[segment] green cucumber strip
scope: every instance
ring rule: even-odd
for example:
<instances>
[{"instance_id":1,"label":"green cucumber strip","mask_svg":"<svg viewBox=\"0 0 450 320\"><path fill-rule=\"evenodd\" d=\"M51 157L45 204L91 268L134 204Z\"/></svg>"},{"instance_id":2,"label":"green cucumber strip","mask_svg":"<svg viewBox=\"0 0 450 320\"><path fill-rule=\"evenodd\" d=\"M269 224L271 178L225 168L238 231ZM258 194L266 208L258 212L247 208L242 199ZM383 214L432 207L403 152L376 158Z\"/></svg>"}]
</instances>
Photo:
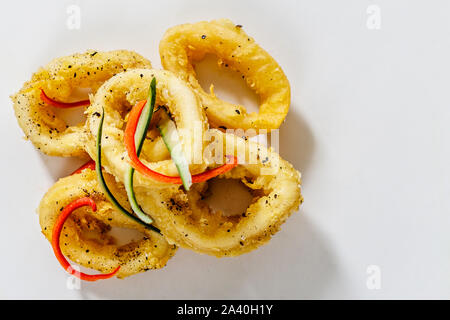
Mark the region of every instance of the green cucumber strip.
<instances>
[{"instance_id":1,"label":"green cucumber strip","mask_svg":"<svg viewBox=\"0 0 450 320\"><path fill-rule=\"evenodd\" d=\"M157 126L163 139L163 140L171 155L171 157L174 162L176 166L185 189L187 192L192 184L192 176L189 170L189 164L185 155L182 149L181 141L179 137L177 129L174 122L170 119L166 112L163 111L163 116L161 121Z\"/></svg>"},{"instance_id":2,"label":"green cucumber strip","mask_svg":"<svg viewBox=\"0 0 450 320\"><path fill-rule=\"evenodd\" d=\"M112 203L115 208L133 220L141 224L145 227L156 232L160 233L160 230L152 225L145 223L131 213L126 210L117 200L113 195L108 187L104 178L102 170L101 157L101 149L102 133L104 118L104 111L103 109L98 130L96 144L97 157L96 162L96 171L99 183L105 194L108 200Z\"/></svg>"},{"instance_id":3,"label":"green cucumber strip","mask_svg":"<svg viewBox=\"0 0 450 320\"><path fill-rule=\"evenodd\" d=\"M153 113L156 97L156 79L152 78L146 105L144 107L141 113L135 135L136 153L139 158L145 138ZM133 185L133 180L135 169L132 167L130 165L125 175L125 187L127 194L128 199L130 203L132 209L141 220L147 223L152 223L152 219L142 210L137 201Z\"/></svg>"},{"instance_id":4,"label":"green cucumber strip","mask_svg":"<svg viewBox=\"0 0 450 320\"><path fill-rule=\"evenodd\" d=\"M137 202L136 196L134 190L133 182L134 172L134 168L130 167L129 167L125 175L125 179L124 183L128 199L131 207L134 213L144 222L149 224L153 222L151 218L143 211Z\"/></svg>"},{"instance_id":5,"label":"green cucumber strip","mask_svg":"<svg viewBox=\"0 0 450 320\"><path fill-rule=\"evenodd\" d=\"M155 103L156 99L156 78L153 77L150 86L146 104L143 109L140 116L137 127L135 135L135 141L137 156L139 156L148 130L153 113Z\"/></svg>"}]
</instances>

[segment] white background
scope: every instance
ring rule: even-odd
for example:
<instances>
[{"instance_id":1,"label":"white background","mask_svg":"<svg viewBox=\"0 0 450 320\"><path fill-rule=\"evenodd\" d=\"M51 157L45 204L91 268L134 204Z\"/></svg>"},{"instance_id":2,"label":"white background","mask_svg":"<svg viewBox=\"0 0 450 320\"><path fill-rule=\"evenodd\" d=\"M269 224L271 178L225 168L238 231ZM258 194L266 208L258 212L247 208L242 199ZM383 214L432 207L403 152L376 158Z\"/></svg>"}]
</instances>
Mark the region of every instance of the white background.
<instances>
[{"instance_id":1,"label":"white background","mask_svg":"<svg viewBox=\"0 0 450 320\"><path fill-rule=\"evenodd\" d=\"M450 298L450 173L449 109L450 40L450 1L362 0L330 1L77 1L7 1L0 12L1 57L0 98L1 169L0 298L164 298ZM81 290L67 290L66 285L67 276L54 258L50 245L41 233L35 211L42 196L55 180L72 171L80 162L42 156L23 136L14 116L9 95L17 91L36 69L55 57L91 49L105 50L126 49L135 50L150 59L155 67L160 67L158 44L166 28L177 24L226 17L239 24L277 59L289 78L292 88L291 109L281 129L281 155L293 163L303 174L305 204L288 221L268 245L241 257L218 259L181 249L164 269L134 276L124 280L116 279L82 284ZM67 7L73 3L81 7L81 29L72 31L66 27ZM378 5L381 10L381 30L371 30L366 27L368 5ZM366 285L369 265L378 265L381 271L381 289L371 291ZM233 95L236 100L244 90L227 90L222 86L219 96Z\"/></svg>"}]
</instances>

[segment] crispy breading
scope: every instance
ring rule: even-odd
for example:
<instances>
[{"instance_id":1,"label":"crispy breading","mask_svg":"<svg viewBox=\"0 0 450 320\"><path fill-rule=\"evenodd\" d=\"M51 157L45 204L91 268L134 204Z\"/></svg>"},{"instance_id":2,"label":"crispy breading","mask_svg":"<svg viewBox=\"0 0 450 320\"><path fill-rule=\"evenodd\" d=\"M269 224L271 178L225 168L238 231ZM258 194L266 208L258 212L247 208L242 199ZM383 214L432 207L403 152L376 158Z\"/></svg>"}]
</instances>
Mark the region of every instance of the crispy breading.
<instances>
[{"instance_id":1,"label":"crispy breading","mask_svg":"<svg viewBox=\"0 0 450 320\"><path fill-rule=\"evenodd\" d=\"M114 75L130 68L151 68L150 62L140 55L132 51L120 50L104 52L90 50L83 53L57 58L34 73L30 81L26 82L18 93L11 96L17 120L25 135L39 150L48 155L55 156L86 156L82 137L83 131L83 124L68 126L66 122L55 114L53 108L40 99L40 93L41 87L50 98L60 101L66 101L75 88L90 88L95 92L101 84Z\"/></svg>"},{"instance_id":2,"label":"crispy breading","mask_svg":"<svg viewBox=\"0 0 450 320\"><path fill-rule=\"evenodd\" d=\"M282 69L272 56L271 56L243 31L242 26L236 25L227 19L204 21L196 23L178 25L167 30L159 46L161 61L164 68L175 73L189 84L199 96L211 124L215 127L219 127L247 129L265 129L269 130L279 128L288 113L290 102L290 84ZM246 107L223 101L214 95L213 90L209 93L204 91L197 80L195 70L192 62L203 58L205 54L213 54L217 56L219 66L239 71L249 87L260 96L259 113L247 113Z\"/></svg>"},{"instance_id":3,"label":"crispy breading","mask_svg":"<svg viewBox=\"0 0 450 320\"><path fill-rule=\"evenodd\" d=\"M64 225L60 239L60 246L64 255L71 260L85 267L94 269L104 273L110 272L120 265L117 277L121 278L152 269L163 268L176 251L176 246L168 244L163 236L130 219L115 209L105 197L98 184L95 171L87 169L80 173L60 179L49 189L41 201L38 209L39 219L42 231L46 238L51 242L53 227L61 210L67 205L76 199L87 196L92 198L97 203L97 211L93 212L89 207L83 207L73 212ZM124 245L116 245L114 237L107 233L113 227L134 229L142 233L144 237L140 240L136 240ZM125 205L127 200L125 192L122 185L116 184L114 177L106 175L110 187L114 192L115 196Z\"/></svg>"}]
</instances>

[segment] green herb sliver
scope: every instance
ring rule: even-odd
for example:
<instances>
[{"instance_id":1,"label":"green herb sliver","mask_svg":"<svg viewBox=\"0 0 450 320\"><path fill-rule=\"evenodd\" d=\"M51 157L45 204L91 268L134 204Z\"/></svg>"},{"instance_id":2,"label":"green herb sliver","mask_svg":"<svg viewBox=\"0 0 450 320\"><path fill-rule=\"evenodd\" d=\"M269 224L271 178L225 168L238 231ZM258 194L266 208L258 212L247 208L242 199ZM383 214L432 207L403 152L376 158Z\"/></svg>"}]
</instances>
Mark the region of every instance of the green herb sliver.
<instances>
[{"instance_id":1,"label":"green herb sliver","mask_svg":"<svg viewBox=\"0 0 450 320\"><path fill-rule=\"evenodd\" d=\"M159 233L160 233L160 230L152 225L146 223L142 221L127 210L120 204L111 192L108 187L104 178L102 170L101 157L101 148L102 134L104 118L104 110L102 110L102 114L100 120L97 136L96 143L97 158L96 161L96 171L99 183L105 194L107 198L114 206L118 210L133 220L141 224L147 228Z\"/></svg>"},{"instance_id":2,"label":"green herb sliver","mask_svg":"<svg viewBox=\"0 0 450 320\"><path fill-rule=\"evenodd\" d=\"M185 189L187 192L192 184L192 176L189 170L189 164L185 155L183 151L181 142L175 123L169 117L164 108L162 118L160 122L157 126L163 139L163 140L171 155L171 157L176 166Z\"/></svg>"},{"instance_id":3,"label":"green herb sliver","mask_svg":"<svg viewBox=\"0 0 450 320\"><path fill-rule=\"evenodd\" d=\"M138 158L142 150L143 145L152 116L156 99L156 80L157 79L153 78L150 85L149 93L146 104L143 109L141 113L135 134L134 139L135 139L136 151ZM141 220L147 223L152 223L152 219L143 211L137 202L136 196L134 191L133 180L135 169L132 167L130 165L125 175L125 187L130 204L132 209Z\"/></svg>"}]
</instances>

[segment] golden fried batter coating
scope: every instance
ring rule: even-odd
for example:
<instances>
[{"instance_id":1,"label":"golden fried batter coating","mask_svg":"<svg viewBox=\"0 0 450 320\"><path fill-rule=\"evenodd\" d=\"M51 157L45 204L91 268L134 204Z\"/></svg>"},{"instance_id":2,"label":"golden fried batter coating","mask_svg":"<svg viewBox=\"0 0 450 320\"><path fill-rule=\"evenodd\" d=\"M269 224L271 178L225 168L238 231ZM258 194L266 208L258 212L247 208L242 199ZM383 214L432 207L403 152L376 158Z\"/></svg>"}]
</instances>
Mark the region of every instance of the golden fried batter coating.
<instances>
[{"instance_id":1,"label":"golden fried batter coating","mask_svg":"<svg viewBox=\"0 0 450 320\"><path fill-rule=\"evenodd\" d=\"M137 188L137 198L143 209L151 214L164 235L170 243L202 253L213 255L218 257L239 255L250 251L266 243L280 228L285 221L299 206L302 201L300 186L301 181L299 172L294 169L291 164L284 160L277 154L254 142L246 141L233 135L224 134L215 129L217 136L223 136L224 150L232 145L236 156L240 149L245 151L246 164L241 164L230 171L218 177L241 180L251 191L253 195L253 202L241 216L226 216L219 212L214 212L202 199L208 183L194 184L189 192L185 192L182 188L161 190Z\"/></svg>"},{"instance_id":2,"label":"golden fried batter coating","mask_svg":"<svg viewBox=\"0 0 450 320\"><path fill-rule=\"evenodd\" d=\"M62 178L51 187L42 199L38 209L39 218L42 231L46 238L51 242L52 230L59 214L64 207L78 198L89 196L97 203L97 211L93 212L89 207L80 208L73 212L66 222L61 233L60 246L64 255L73 261L85 267L94 269L104 273L110 272L120 265L117 277L122 278L141 272L164 267L169 259L176 253L176 246L169 244L162 235L148 229L117 211L105 197L98 184L95 171L87 169L81 173ZM108 234L112 227L135 229L143 234L143 238L124 245L117 245L115 238ZM116 196L122 203L126 203L126 195L123 186L116 184L113 176L106 175L110 187Z\"/></svg>"},{"instance_id":3,"label":"golden fried batter coating","mask_svg":"<svg viewBox=\"0 0 450 320\"><path fill-rule=\"evenodd\" d=\"M254 129L275 129L279 127L287 115L290 104L290 84L281 68L275 60L249 36L242 30L242 26L236 25L227 19L207 21L190 24L184 24L170 28L166 32L159 46L162 65L166 69L172 71L189 84L199 96L211 124L216 127L223 126L227 128ZM240 72L247 83L260 97L260 107L258 113L247 113L244 106L237 105L221 100L214 95L213 90L209 93L205 92L198 82L192 61L202 59L205 54L215 54L218 58L219 66L230 68Z\"/></svg>"},{"instance_id":4,"label":"golden fried batter coating","mask_svg":"<svg viewBox=\"0 0 450 320\"><path fill-rule=\"evenodd\" d=\"M169 71L149 69L135 69L116 75L102 85L93 99L91 105L87 110L88 119L86 123L87 138L86 143L86 149L92 158L96 158L95 138L97 134L100 121L100 116L104 109L105 114L103 127L102 164L107 171L123 181L129 165L129 160L124 143L124 132L127 114L138 101L147 99L149 87L152 78L156 77L156 106L162 105L167 107L175 120L181 139L181 143L192 173L201 172L206 166L202 162L203 147L202 136L208 125L197 97L185 83ZM144 143L141 156L144 163L152 169L163 174L177 176L178 172L163 141L158 133L154 136L151 132ZM157 181L135 172L135 186L160 187L174 187Z\"/></svg>"},{"instance_id":5,"label":"golden fried batter coating","mask_svg":"<svg viewBox=\"0 0 450 320\"><path fill-rule=\"evenodd\" d=\"M66 101L76 88L90 88L95 92L101 84L116 74L132 68L151 68L150 62L139 54L131 51L121 50L102 52L90 50L84 53L57 58L44 67L35 72L30 81L26 82L20 91L11 97L13 101L15 113L19 124L28 139L40 150L47 155L56 156L85 156L83 140L81 136L83 132L83 124L68 126L65 121L57 116L52 107L43 102L40 97L41 87L49 97L58 101Z\"/></svg>"}]
</instances>

